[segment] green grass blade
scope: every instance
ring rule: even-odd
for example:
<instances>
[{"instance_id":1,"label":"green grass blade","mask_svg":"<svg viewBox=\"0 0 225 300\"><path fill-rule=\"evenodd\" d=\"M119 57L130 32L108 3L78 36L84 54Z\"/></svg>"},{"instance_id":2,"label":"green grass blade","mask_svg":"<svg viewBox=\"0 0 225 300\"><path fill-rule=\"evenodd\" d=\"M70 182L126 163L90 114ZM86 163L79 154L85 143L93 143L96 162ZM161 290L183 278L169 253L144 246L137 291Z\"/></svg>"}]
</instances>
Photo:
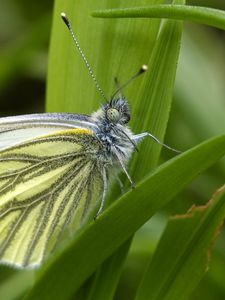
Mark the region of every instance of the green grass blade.
<instances>
[{"instance_id":1,"label":"green grass blade","mask_svg":"<svg viewBox=\"0 0 225 300\"><path fill-rule=\"evenodd\" d=\"M173 94L174 83L176 74L177 65L179 54L182 31L182 23L167 21L163 25L159 36L154 48L149 64L149 71L146 75L147 81L144 85L142 93L140 95L141 103L138 103L135 108L138 116L146 115L142 122L136 122L134 125L135 132L150 131L161 140L163 140L165 133L170 111ZM159 145L151 142L151 147L149 147L149 142L145 141L140 147L140 153L142 154L135 157L132 162L132 173L135 174L135 180L140 179L149 172L149 164L152 168L157 165L159 157L160 149ZM179 0L178 3L184 2Z\"/></svg>"},{"instance_id":2,"label":"green grass blade","mask_svg":"<svg viewBox=\"0 0 225 300\"><path fill-rule=\"evenodd\" d=\"M219 136L207 141L169 161L160 167L151 175L138 185L136 189L127 193L116 202L100 216L97 220L90 223L71 241L69 245L57 253L41 270L39 276L35 285L25 299L27 300L52 299L64 300L69 298L96 269L104 260L108 257L157 211L169 201L191 181L196 176L214 163L225 154L225 135Z\"/></svg>"},{"instance_id":3,"label":"green grass blade","mask_svg":"<svg viewBox=\"0 0 225 300\"><path fill-rule=\"evenodd\" d=\"M153 5L155 6L130 8L116 9L101 10L93 12L92 15L96 17L105 18L165 18L182 20L195 22L207 25L212 26L225 30L225 12L221 10L211 8L195 6L177 5Z\"/></svg>"},{"instance_id":4,"label":"green grass blade","mask_svg":"<svg viewBox=\"0 0 225 300\"><path fill-rule=\"evenodd\" d=\"M212 244L225 217L225 186L217 192L207 205L198 207L193 207L186 215L176 216L170 219L141 284L137 295L136 300L143 300L147 299L156 300L184 300L189 299L189 297L208 269L209 258L209 254Z\"/></svg>"},{"instance_id":5,"label":"green grass blade","mask_svg":"<svg viewBox=\"0 0 225 300\"><path fill-rule=\"evenodd\" d=\"M95 279L88 298L86 300L96 300L94 299L103 300L112 300L121 274L123 265L128 253L132 239L130 239L121 245L116 252L105 261L97 271L95 275Z\"/></svg>"}]
</instances>

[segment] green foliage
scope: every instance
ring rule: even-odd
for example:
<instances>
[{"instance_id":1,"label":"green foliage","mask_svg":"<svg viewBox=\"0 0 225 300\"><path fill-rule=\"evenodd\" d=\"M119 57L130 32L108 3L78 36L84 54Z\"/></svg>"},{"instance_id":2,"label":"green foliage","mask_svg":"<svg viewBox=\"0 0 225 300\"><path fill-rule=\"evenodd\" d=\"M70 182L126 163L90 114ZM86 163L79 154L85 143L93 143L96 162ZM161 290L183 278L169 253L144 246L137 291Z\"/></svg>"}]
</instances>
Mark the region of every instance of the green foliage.
<instances>
[{"instance_id":1,"label":"green foliage","mask_svg":"<svg viewBox=\"0 0 225 300\"><path fill-rule=\"evenodd\" d=\"M183 20L191 21L216 27L225 30L225 12L215 9L204 7L193 6L179 5L153 5L155 6L142 7L123 9L113 9L93 12L93 16L97 17L106 18L165 18Z\"/></svg>"},{"instance_id":2,"label":"green foliage","mask_svg":"<svg viewBox=\"0 0 225 300\"><path fill-rule=\"evenodd\" d=\"M163 141L168 124L166 141L170 145L185 152L165 162L171 154L165 151L160 155L161 147L150 140L146 140L139 146L139 152L135 154L129 167L129 172L136 183L136 190L129 190L122 197L114 185L109 192L108 207L100 217L83 228L57 250L37 272L35 281L33 277L34 271L8 272L6 266L0 270L0 298L5 300L22 299L30 300L41 299L111 300L116 299L148 299L189 299L222 300L225 296L223 281L225 274L219 267L225 259L224 249L225 245L223 232L214 250L212 262L207 262L212 269L206 278L206 256L215 236L216 230L224 218L224 190L217 194L204 209L196 208L193 213L171 219L164 231L161 218L162 213L184 213L194 203L203 204L220 185L224 184L225 168L225 161L217 162L225 154L224 119L224 85L225 67L223 70L224 46L216 35L192 25L186 30L182 41L181 56L178 62L183 26L182 21L166 20L161 21L160 18L188 20L225 29L224 11L215 10L208 8L185 6L182 0L174 1L173 5L165 5L163 0L94 0L75 1L71 0L55 0L49 57L47 85L47 111L56 111L89 114L98 108L102 101L68 32L60 17L62 10L67 14L73 26L77 38L107 98L113 93L115 75L123 83L139 69L142 64L147 64L149 68L148 72L128 86L124 92L131 106L132 117L130 125L135 133L150 131ZM0 72L0 87L7 84L20 68L28 53L30 58L35 46L43 43L49 30L47 14L43 15L30 30L22 42L8 53L4 50L1 59L4 66ZM157 212L158 223L153 234L149 227L153 226L151 222L141 228L147 233L138 232L133 242L133 234ZM175 105L171 106L173 95L175 84ZM178 77L174 83L178 64ZM19 57L20 47L23 51L23 55ZM201 173L201 177L190 184ZM214 167L203 173L216 162ZM202 285L197 285L203 277ZM92 15L106 18L93 18Z\"/></svg>"},{"instance_id":3,"label":"green foliage","mask_svg":"<svg viewBox=\"0 0 225 300\"><path fill-rule=\"evenodd\" d=\"M212 243L217 235L225 217L225 186L217 191L213 197L205 206L193 207L187 214L176 216L170 219L157 248L155 252L152 260L144 276L137 295L136 300L152 299L183 300L188 299L193 290L202 278L208 268L211 252ZM166 256L164 250L167 249ZM151 288L148 287L151 282Z\"/></svg>"},{"instance_id":4,"label":"green foliage","mask_svg":"<svg viewBox=\"0 0 225 300\"><path fill-rule=\"evenodd\" d=\"M141 226L152 216L178 193L188 183L198 174L208 167L225 154L225 135L207 141L160 166L154 173L150 175L143 181L137 185L136 189L125 194L108 209L100 215L98 219L92 222L82 229L80 233L75 236L65 248L55 254L49 262L41 269L35 286L25 299L30 300L56 298L60 300L69 299L72 295L102 262L108 257Z\"/></svg>"},{"instance_id":5,"label":"green foliage","mask_svg":"<svg viewBox=\"0 0 225 300\"><path fill-rule=\"evenodd\" d=\"M138 64L147 63L150 71L144 77L140 83L140 79L126 90L126 94L132 105L132 119L131 126L137 132L150 129L158 138L163 139L170 110L172 95L181 35L181 24L173 22L165 22L156 41L156 37L159 26L158 21L146 21L123 20L113 19L114 23L109 20L100 20L101 28L95 27L95 41L89 54L89 42L93 35L91 27L83 36L79 37L79 31L75 29L81 45L87 54L88 59L97 75L99 81L106 91L112 90L112 76L116 75L123 78L124 74L133 74L131 67ZM58 0L55 11L55 32L52 37L52 49L54 49L54 60L50 61L49 69L48 108L53 111L56 104L61 106L55 109L87 113L91 112L91 107L96 108L95 103L100 103L96 98L96 91L94 87L90 87L90 79L87 74L83 74L79 56L74 58L73 47L65 35L57 18L60 12L65 10L62 3ZM65 275L61 276L52 283L52 292L51 297L59 296L59 291L54 289L58 282L64 280L68 292L60 296L64 299L68 298L78 289L105 258L112 255L98 270L95 276L87 282L83 289L89 286L90 292L83 293L82 299L107 299L112 299L131 240L128 241L116 251L120 243L116 245L116 238L123 227L121 224L117 234L104 233L105 224L100 231L103 241L94 235L93 245L99 242L105 248L92 249L93 256L91 258L88 250L89 259L84 253L85 245L78 255L74 248L70 253L75 253L75 260L73 264L77 266L81 261L82 272L76 268L76 272L71 273L67 270L69 277L75 280L70 284ZM141 146L139 155L133 159L130 170L136 181L140 180L144 175L148 174L152 167L157 165L159 154L159 147L153 144L150 148L148 142ZM66 261L61 261L57 265L57 260L47 267L46 272L40 275L40 279L28 298L31 299L40 293L42 285L51 279L53 273L57 275L57 269L61 264L66 265ZM132 217L128 223L128 229L132 228L134 214L128 211L132 206L132 199L140 199L136 194L137 189L131 193L129 200L129 208L124 209L124 216L119 208L116 214L118 220L118 215L122 214L123 222L127 215ZM70 18L76 29L76 23L85 8L72 4L69 10L70 15L74 15L77 19ZM144 199L149 206L149 196L153 187L148 185ZM113 249L105 256L103 256L109 245L111 240ZM89 21L81 19L80 23L85 22L84 26L89 27ZM91 10L98 5L90 3L88 7ZM108 224L112 224L114 220L107 216ZM149 45L144 47L144 41L152 41ZM191 159L192 163L197 164L198 159ZM67 77L56 75L65 72ZM107 57L111 63L104 64ZM139 46L133 51L134 44ZM85 275L84 267L89 270ZM167 195L169 195L167 186L165 190ZM127 234L123 241L130 237ZM90 244L89 240L85 238L86 243ZM128 5L136 5L134 1ZM88 86L85 90L80 86ZM49 297L43 293L41 297ZM110 36L110 42L105 38ZM92 99L86 102L82 99ZM144 117L140 123L140 116ZM73 259L69 255L70 263ZM121 65L122 61L122 69L117 67ZM110 6L110 0L106 4ZM98 45L104 45L103 49ZM182 186L176 183L176 187ZM117 203L123 200L123 196ZM81 252L84 260L80 257ZM147 38L145 32L149 33ZM134 234L135 230L129 232ZM177 3L182 5L182 1ZM156 197L156 202L160 198ZM96 263L96 259L101 261Z\"/></svg>"}]
</instances>

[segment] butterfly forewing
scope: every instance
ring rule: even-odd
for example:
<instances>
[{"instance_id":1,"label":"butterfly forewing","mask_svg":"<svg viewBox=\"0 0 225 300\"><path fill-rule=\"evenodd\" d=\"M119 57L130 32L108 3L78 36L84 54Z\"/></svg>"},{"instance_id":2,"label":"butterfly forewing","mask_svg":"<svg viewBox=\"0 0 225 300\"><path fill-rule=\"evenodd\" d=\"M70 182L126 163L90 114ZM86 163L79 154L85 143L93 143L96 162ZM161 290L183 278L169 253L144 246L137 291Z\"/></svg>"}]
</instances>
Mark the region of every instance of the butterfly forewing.
<instances>
[{"instance_id":1,"label":"butterfly forewing","mask_svg":"<svg viewBox=\"0 0 225 300\"><path fill-rule=\"evenodd\" d=\"M103 193L102 165L98 158L98 154L101 149L101 145L90 129L71 129L57 132L39 137L19 144L4 150L0 151L0 261L22 267L32 267L40 264L44 256L52 250L62 235L66 227L70 227L74 230L78 228L91 211L98 205Z\"/></svg>"},{"instance_id":2,"label":"butterfly forewing","mask_svg":"<svg viewBox=\"0 0 225 300\"><path fill-rule=\"evenodd\" d=\"M19 143L21 143L39 136L53 133L60 130L70 129L77 128L84 128L89 129L96 131L96 125L93 121L91 116L74 114L64 113L44 113L42 114L38 114L24 115L12 117L8 117L0 118L0 149L3 149L7 147L11 147Z\"/></svg>"}]
</instances>

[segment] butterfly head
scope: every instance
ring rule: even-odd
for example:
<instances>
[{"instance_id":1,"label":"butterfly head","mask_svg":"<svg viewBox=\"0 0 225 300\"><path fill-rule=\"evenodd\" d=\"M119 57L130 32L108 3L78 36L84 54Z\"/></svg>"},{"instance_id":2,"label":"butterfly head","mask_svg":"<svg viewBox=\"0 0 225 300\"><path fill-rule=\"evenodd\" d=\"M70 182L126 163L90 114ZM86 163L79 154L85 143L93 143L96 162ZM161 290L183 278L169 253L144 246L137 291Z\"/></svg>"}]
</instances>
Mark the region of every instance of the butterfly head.
<instances>
[{"instance_id":1,"label":"butterfly head","mask_svg":"<svg viewBox=\"0 0 225 300\"><path fill-rule=\"evenodd\" d=\"M118 97L120 98L115 98L111 99L109 103L108 103L104 106L105 116L108 122L112 124L118 124L124 125L128 123L130 119L130 112L129 105L125 97Z\"/></svg>"}]
</instances>

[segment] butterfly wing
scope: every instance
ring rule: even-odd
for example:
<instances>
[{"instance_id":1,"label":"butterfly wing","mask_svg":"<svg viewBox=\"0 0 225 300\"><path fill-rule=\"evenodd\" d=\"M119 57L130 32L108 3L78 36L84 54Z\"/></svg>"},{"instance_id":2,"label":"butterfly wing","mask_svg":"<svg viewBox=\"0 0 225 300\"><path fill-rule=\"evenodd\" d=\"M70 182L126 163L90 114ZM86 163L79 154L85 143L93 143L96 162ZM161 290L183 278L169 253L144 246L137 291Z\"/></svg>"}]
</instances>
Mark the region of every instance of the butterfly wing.
<instances>
[{"instance_id":1,"label":"butterfly wing","mask_svg":"<svg viewBox=\"0 0 225 300\"><path fill-rule=\"evenodd\" d=\"M0 262L20 267L34 267L39 265L46 254L52 251L64 230L69 225L74 229L78 228L83 221L100 201L103 191L102 166L98 158L98 154L102 146L90 129L68 129L32 139L0 151Z\"/></svg>"},{"instance_id":2,"label":"butterfly wing","mask_svg":"<svg viewBox=\"0 0 225 300\"><path fill-rule=\"evenodd\" d=\"M5 149L3 148L14 146L14 145L39 136L42 135L52 133L60 130L78 128L84 128L92 130L94 132L96 132L97 126L93 120L91 116L76 114L62 113L44 113L42 114L34 114L11 117L0 118L0 149Z\"/></svg>"}]
</instances>

